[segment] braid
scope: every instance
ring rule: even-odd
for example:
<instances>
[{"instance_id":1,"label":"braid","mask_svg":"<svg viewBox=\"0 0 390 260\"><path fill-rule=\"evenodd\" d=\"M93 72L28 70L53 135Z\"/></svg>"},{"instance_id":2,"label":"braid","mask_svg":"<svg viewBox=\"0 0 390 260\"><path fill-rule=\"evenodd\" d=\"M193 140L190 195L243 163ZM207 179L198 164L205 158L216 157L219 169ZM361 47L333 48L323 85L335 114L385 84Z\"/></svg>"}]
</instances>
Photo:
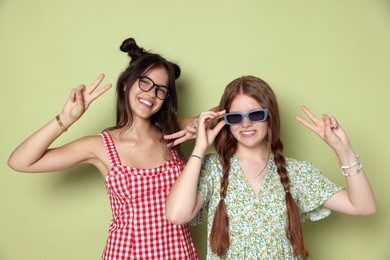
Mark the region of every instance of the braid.
<instances>
[{"instance_id":1,"label":"braid","mask_svg":"<svg viewBox=\"0 0 390 260\"><path fill-rule=\"evenodd\" d=\"M290 180L287 174L286 165L286 160L283 154L283 145L280 139L280 119L277 101L275 94L269 85L264 81L259 78L252 76L245 76L236 79L228 84L220 101L219 110L225 109L228 113L235 98L240 95L246 95L256 100L263 107L268 109L269 113L269 117L267 121L268 127L268 141L269 148L273 154L278 173L286 195L286 204L288 219L286 232L293 248L293 252L295 256L299 256L306 260L308 253L303 244L303 236L298 207L291 194L290 189ZM222 177L221 181L220 194L221 199L217 206L210 235L210 244L212 252L221 257L225 255L230 244L229 235L229 221L226 209L225 200L228 184L228 176L230 168L230 160L237 149L237 141L232 135L228 127L222 129L216 137L214 143L220 160L222 164Z\"/></svg>"},{"instance_id":2,"label":"braid","mask_svg":"<svg viewBox=\"0 0 390 260\"><path fill-rule=\"evenodd\" d=\"M303 233L299 213L298 207L290 192L290 180L287 174L286 165L286 160L282 153L283 151L283 144L279 138L271 147L274 157L275 162L280 179L286 194L286 203L288 219L287 228L286 232L289 239L293 247L293 252L295 256L300 256L306 259L309 255L308 251L304 248Z\"/></svg>"},{"instance_id":3,"label":"braid","mask_svg":"<svg viewBox=\"0 0 390 260\"><path fill-rule=\"evenodd\" d=\"M236 140L230 136L230 134L226 128L223 128L220 133L216 138L214 143L220 160L222 164L222 176L220 190L220 200L217 206L214 217L210 234L210 245L211 251L221 257L225 255L230 245L229 226L229 220L226 208L225 200L229 181L230 161L236 150Z\"/></svg>"},{"instance_id":4,"label":"braid","mask_svg":"<svg viewBox=\"0 0 390 260\"><path fill-rule=\"evenodd\" d=\"M218 204L214 217L211 231L210 236L210 245L212 252L220 256L225 256L226 252L230 245L229 226L229 222L228 215L226 209L225 201L226 193L228 185L228 178L230 167L229 163L225 165L226 161L222 161L223 167L223 175L221 180L220 195L220 200Z\"/></svg>"}]
</instances>

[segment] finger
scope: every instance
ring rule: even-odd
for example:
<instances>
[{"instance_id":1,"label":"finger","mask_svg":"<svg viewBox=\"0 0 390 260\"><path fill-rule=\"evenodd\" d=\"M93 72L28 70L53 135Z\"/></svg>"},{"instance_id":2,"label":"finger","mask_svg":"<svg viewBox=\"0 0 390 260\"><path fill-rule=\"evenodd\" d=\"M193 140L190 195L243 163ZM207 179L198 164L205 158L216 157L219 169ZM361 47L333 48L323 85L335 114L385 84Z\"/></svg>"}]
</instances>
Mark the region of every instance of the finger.
<instances>
[{"instance_id":1,"label":"finger","mask_svg":"<svg viewBox=\"0 0 390 260\"><path fill-rule=\"evenodd\" d=\"M215 120L220 116L216 115L207 115L203 117L201 121L202 121L199 125L198 129L199 128L203 128L201 129L209 128L213 128L213 125L215 125Z\"/></svg>"},{"instance_id":2,"label":"finger","mask_svg":"<svg viewBox=\"0 0 390 260\"><path fill-rule=\"evenodd\" d=\"M172 147L178 145L187 141L188 140L196 138L194 137L196 136L191 134L187 134L185 135L180 138L179 138L168 144L168 147Z\"/></svg>"},{"instance_id":3,"label":"finger","mask_svg":"<svg viewBox=\"0 0 390 260\"><path fill-rule=\"evenodd\" d=\"M76 100L76 89L72 89L68 99L72 102L75 102Z\"/></svg>"},{"instance_id":4,"label":"finger","mask_svg":"<svg viewBox=\"0 0 390 260\"><path fill-rule=\"evenodd\" d=\"M223 115L219 115L221 114L217 112L207 111L202 113L201 114L199 118L198 125L202 124L200 123L205 123L207 121L213 120L217 118L219 118Z\"/></svg>"},{"instance_id":5,"label":"finger","mask_svg":"<svg viewBox=\"0 0 390 260\"><path fill-rule=\"evenodd\" d=\"M295 119L303 125L312 131L315 132L316 126L314 126L314 125L303 118L299 116L295 116Z\"/></svg>"},{"instance_id":6,"label":"finger","mask_svg":"<svg viewBox=\"0 0 390 260\"><path fill-rule=\"evenodd\" d=\"M213 132L216 134L214 135L218 134L221 130L226 124L227 123L223 120L221 121L213 128Z\"/></svg>"},{"instance_id":7,"label":"finger","mask_svg":"<svg viewBox=\"0 0 390 260\"><path fill-rule=\"evenodd\" d=\"M84 101L83 97L82 92L85 88L85 85L84 88L80 88L76 89L76 105L79 110L84 110Z\"/></svg>"},{"instance_id":8,"label":"finger","mask_svg":"<svg viewBox=\"0 0 390 260\"><path fill-rule=\"evenodd\" d=\"M77 93L81 93L81 90L82 92L85 88L85 85L79 85L79 86L73 89L72 90L69 98L72 102L76 102L77 100Z\"/></svg>"},{"instance_id":9,"label":"finger","mask_svg":"<svg viewBox=\"0 0 390 260\"><path fill-rule=\"evenodd\" d=\"M334 117L330 117L330 122L332 130L333 129L337 129L339 126L337 121Z\"/></svg>"},{"instance_id":10,"label":"finger","mask_svg":"<svg viewBox=\"0 0 390 260\"><path fill-rule=\"evenodd\" d=\"M186 132L186 130L182 130L180 131L179 131L175 133L167 135L164 135L164 139L167 140L175 139L180 138L184 136L185 136Z\"/></svg>"},{"instance_id":11,"label":"finger","mask_svg":"<svg viewBox=\"0 0 390 260\"><path fill-rule=\"evenodd\" d=\"M173 147L182 143L188 139L185 139L184 137L182 138L177 139L169 144L170 146L168 147Z\"/></svg>"},{"instance_id":12,"label":"finger","mask_svg":"<svg viewBox=\"0 0 390 260\"><path fill-rule=\"evenodd\" d=\"M316 117L306 106L302 106L301 108L302 110L308 117L311 121L317 124L321 122L321 120Z\"/></svg>"},{"instance_id":13,"label":"finger","mask_svg":"<svg viewBox=\"0 0 390 260\"><path fill-rule=\"evenodd\" d=\"M186 129L185 130L190 133L195 134L196 134L196 130L197 132L196 127L192 126L186 126Z\"/></svg>"},{"instance_id":14,"label":"finger","mask_svg":"<svg viewBox=\"0 0 390 260\"><path fill-rule=\"evenodd\" d=\"M103 80L105 76L102 72L95 81L89 86L88 91L90 93L92 93L99 85Z\"/></svg>"},{"instance_id":15,"label":"finger","mask_svg":"<svg viewBox=\"0 0 390 260\"><path fill-rule=\"evenodd\" d=\"M112 87L112 84L110 83L108 84L105 85L105 86L94 92L93 92L91 96L93 100L97 98L103 94Z\"/></svg>"},{"instance_id":16,"label":"finger","mask_svg":"<svg viewBox=\"0 0 390 260\"><path fill-rule=\"evenodd\" d=\"M323 116L324 128L324 135L326 136L330 136L332 133L331 121L328 115L324 114Z\"/></svg>"},{"instance_id":17,"label":"finger","mask_svg":"<svg viewBox=\"0 0 390 260\"><path fill-rule=\"evenodd\" d=\"M226 114L226 110L222 110L217 112L219 115L223 115Z\"/></svg>"}]
</instances>

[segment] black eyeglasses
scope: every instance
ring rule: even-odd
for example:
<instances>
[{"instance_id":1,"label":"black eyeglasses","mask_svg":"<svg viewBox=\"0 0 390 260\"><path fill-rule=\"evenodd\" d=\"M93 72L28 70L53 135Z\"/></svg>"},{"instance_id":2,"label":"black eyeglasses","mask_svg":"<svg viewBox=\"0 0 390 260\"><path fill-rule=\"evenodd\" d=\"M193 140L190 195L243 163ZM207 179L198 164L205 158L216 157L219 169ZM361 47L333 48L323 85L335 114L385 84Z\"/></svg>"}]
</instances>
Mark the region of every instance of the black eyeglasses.
<instances>
[{"instance_id":1,"label":"black eyeglasses","mask_svg":"<svg viewBox=\"0 0 390 260\"><path fill-rule=\"evenodd\" d=\"M155 87L156 87L155 92L156 96L161 100L162 100L166 99L169 95L169 89L166 87L155 84L153 80L146 76L139 76L138 79L138 85L141 90L145 92L149 92L150 91Z\"/></svg>"},{"instance_id":2,"label":"black eyeglasses","mask_svg":"<svg viewBox=\"0 0 390 260\"><path fill-rule=\"evenodd\" d=\"M253 123L266 121L268 117L268 109L254 109L256 110L252 110L245 114L243 113L234 112L230 113L226 113L223 117L227 124L228 125L235 125L240 124L243 122L244 118L248 118L249 121Z\"/></svg>"}]
</instances>

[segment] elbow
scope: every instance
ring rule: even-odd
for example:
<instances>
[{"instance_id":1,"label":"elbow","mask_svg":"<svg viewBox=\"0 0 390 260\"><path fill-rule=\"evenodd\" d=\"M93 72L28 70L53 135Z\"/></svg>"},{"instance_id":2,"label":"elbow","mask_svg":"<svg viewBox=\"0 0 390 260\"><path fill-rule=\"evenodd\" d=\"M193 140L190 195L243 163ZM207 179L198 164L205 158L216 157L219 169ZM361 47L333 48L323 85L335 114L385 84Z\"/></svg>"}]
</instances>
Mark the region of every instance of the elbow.
<instances>
[{"instance_id":1,"label":"elbow","mask_svg":"<svg viewBox=\"0 0 390 260\"><path fill-rule=\"evenodd\" d=\"M370 216L375 214L376 212L376 206L375 204L365 210L362 215L363 216Z\"/></svg>"},{"instance_id":2,"label":"elbow","mask_svg":"<svg viewBox=\"0 0 390 260\"><path fill-rule=\"evenodd\" d=\"M171 223L171 224L178 225L182 225L187 223L189 221L185 221L179 214L174 214L166 212L165 216L166 216L167 221Z\"/></svg>"},{"instance_id":3,"label":"elbow","mask_svg":"<svg viewBox=\"0 0 390 260\"><path fill-rule=\"evenodd\" d=\"M167 208L165 212L165 216L168 222L169 222L175 225L182 225L187 223L191 220L190 217L184 215L183 212L182 213L180 209L171 209Z\"/></svg>"},{"instance_id":4,"label":"elbow","mask_svg":"<svg viewBox=\"0 0 390 260\"><path fill-rule=\"evenodd\" d=\"M171 224L178 225L182 225L187 223L188 222L181 220L183 219L173 217L171 216L167 216L166 214L167 221L171 223Z\"/></svg>"},{"instance_id":5,"label":"elbow","mask_svg":"<svg viewBox=\"0 0 390 260\"><path fill-rule=\"evenodd\" d=\"M20 162L11 155L8 160L7 163L10 168L15 171L20 172L28 172L24 166L23 168L23 163Z\"/></svg>"},{"instance_id":6,"label":"elbow","mask_svg":"<svg viewBox=\"0 0 390 260\"><path fill-rule=\"evenodd\" d=\"M375 214L377 209L375 203L372 203L372 204L365 207L358 211L355 215L362 216L370 216Z\"/></svg>"},{"instance_id":7,"label":"elbow","mask_svg":"<svg viewBox=\"0 0 390 260\"><path fill-rule=\"evenodd\" d=\"M11 155L8 159L7 163L10 168L16 171L20 171L19 170L17 166L18 165L15 161Z\"/></svg>"}]
</instances>

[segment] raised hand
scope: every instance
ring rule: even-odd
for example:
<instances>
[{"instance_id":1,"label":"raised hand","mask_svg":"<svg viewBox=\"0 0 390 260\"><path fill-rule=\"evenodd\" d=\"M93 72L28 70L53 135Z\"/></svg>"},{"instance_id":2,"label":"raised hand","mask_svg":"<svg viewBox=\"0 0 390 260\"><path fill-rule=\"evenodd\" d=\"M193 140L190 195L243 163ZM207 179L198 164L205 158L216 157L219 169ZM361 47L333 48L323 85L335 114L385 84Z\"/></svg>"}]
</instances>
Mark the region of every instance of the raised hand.
<instances>
[{"instance_id":1,"label":"raised hand","mask_svg":"<svg viewBox=\"0 0 390 260\"><path fill-rule=\"evenodd\" d=\"M96 89L105 77L104 73L100 75L87 89L85 85L80 85L76 88L72 90L70 95L64 106L64 107L61 113L61 118L65 125L68 126L72 124L80 118L85 112L93 101L112 87L112 84L107 84L103 87L97 90Z\"/></svg>"},{"instance_id":2,"label":"raised hand","mask_svg":"<svg viewBox=\"0 0 390 260\"><path fill-rule=\"evenodd\" d=\"M325 114L323 114L322 119L317 118L307 107L303 106L301 108L306 115L311 120L309 121L297 115L295 119L312 131L328 144L332 149L336 151L350 145L350 143L347 135L343 129L339 124L336 119Z\"/></svg>"},{"instance_id":3,"label":"raised hand","mask_svg":"<svg viewBox=\"0 0 390 260\"><path fill-rule=\"evenodd\" d=\"M226 124L226 123L223 119L214 126L213 124L215 120L221 118L226 112L225 110L217 112L209 111L201 113L200 117L199 118L199 122L197 131L197 135L195 147L197 147L205 150L213 143L215 138L220 131Z\"/></svg>"},{"instance_id":4,"label":"raised hand","mask_svg":"<svg viewBox=\"0 0 390 260\"><path fill-rule=\"evenodd\" d=\"M196 134L198 123L198 118L193 118L189 124L182 130L175 133L169 135L165 135L164 138L166 140L171 140L171 142L167 144L168 147L172 147L180 144L192 139L196 138Z\"/></svg>"}]
</instances>

